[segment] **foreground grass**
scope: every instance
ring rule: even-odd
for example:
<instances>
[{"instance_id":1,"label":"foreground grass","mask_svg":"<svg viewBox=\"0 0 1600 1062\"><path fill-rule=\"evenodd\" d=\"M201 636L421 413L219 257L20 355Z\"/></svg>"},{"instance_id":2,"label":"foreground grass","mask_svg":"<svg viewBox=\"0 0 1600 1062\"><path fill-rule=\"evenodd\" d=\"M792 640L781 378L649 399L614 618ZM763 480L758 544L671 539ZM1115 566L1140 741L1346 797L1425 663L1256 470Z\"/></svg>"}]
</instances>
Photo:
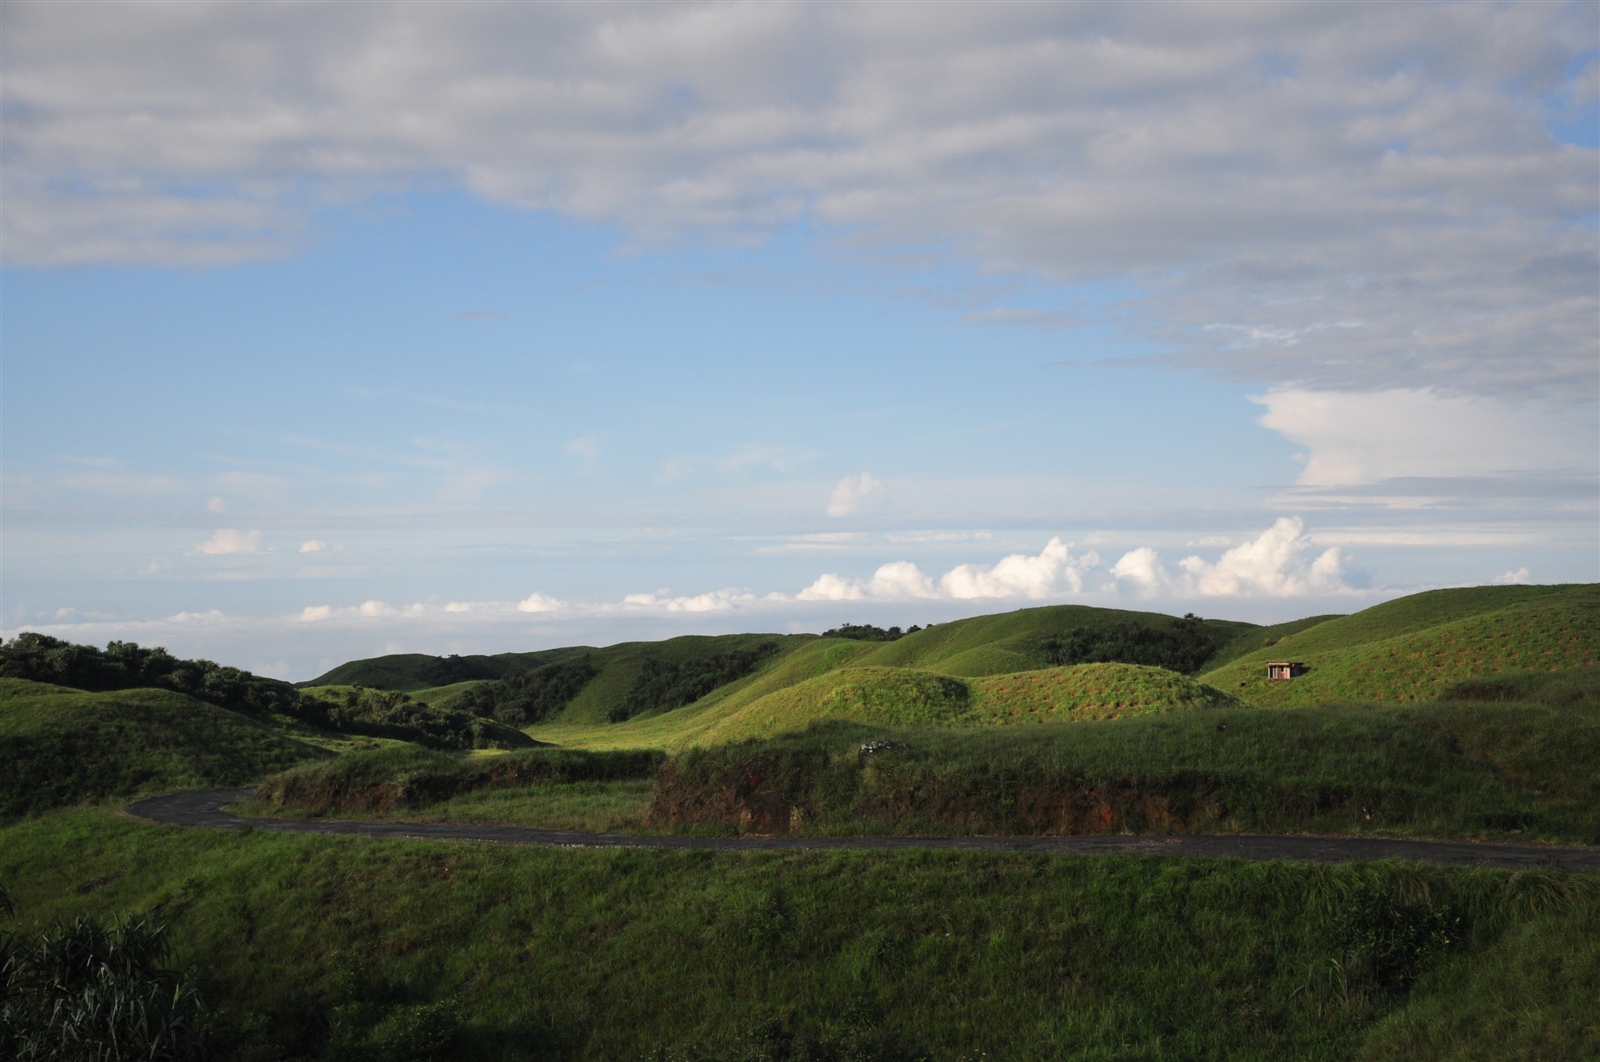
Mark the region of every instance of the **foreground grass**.
<instances>
[{"instance_id":1,"label":"foreground grass","mask_svg":"<svg viewBox=\"0 0 1600 1062\"><path fill-rule=\"evenodd\" d=\"M1596 875L1433 868L1393 863L1336 867L1158 859L871 853L745 854L555 850L145 827L104 812L75 809L0 828L0 878L15 888L25 932L74 914L154 909L172 921L178 952L207 971L230 1051L322 1058L336 1042L345 1057L565 1058L750 1057L751 1044L806 1036L843 1057L1010 1058L1582 1058L1600 1051L1591 987L1600 980L1600 879ZM404 1038L420 1013L447 1034L421 1055Z\"/></svg>"}]
</instances>

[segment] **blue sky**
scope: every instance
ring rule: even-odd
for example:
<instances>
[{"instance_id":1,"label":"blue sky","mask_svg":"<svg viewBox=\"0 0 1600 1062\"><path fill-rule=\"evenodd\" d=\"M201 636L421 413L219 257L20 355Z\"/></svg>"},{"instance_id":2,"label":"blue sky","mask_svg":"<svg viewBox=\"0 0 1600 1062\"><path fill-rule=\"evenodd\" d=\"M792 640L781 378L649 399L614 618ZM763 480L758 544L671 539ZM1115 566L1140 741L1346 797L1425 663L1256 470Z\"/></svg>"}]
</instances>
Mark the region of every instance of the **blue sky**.
<instances>
[{"instance_id":1,"label":"blue sky","mask_svg":"<svg viewBox=\"0 0 1600 1062\"><path fill-rule=\"evenodd\" d=\"M5 18L4 579L0 626L95 642L124 637L291 678L386 651L476 652L731 630L818 630L842 620L911 623L1066 601L1270 621L1362 606L1434 585L1600 579L1596 296L1596 24L1586 5L1307 6L501 5L110 5L91 29L50 5L15 4Z\"/></svg>"}]
</instances>

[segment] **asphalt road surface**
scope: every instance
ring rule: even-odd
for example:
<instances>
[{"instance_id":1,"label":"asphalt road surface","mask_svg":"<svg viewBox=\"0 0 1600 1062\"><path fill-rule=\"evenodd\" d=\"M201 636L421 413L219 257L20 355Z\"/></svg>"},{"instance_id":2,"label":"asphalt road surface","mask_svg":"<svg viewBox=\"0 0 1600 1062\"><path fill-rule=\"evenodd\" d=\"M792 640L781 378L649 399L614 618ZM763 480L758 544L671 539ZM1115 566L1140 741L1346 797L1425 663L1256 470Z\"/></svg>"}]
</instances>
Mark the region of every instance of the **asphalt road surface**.
<instances>
[{"instance_id":1,"label":"asphalt road surface","mask_svg":"<svg viewBox=\"0 0 1600 1062\"><path fill-rule=\"evenodd\" d=\"M801 837L700 837L605 834L523 827L469 824L342 821L309 821L241 817L223 810L223 806L251 794L251 788L176 793L128 804L127 813L142 820L175 826L266 830L301 833L539 845L549 847L640 847L726 851L853 850L948 850L1077 854L1133 854L1217 858L1227 857L1259 861L1278 859L1332 863L1396 858L1436 864L1512 868L1551 866L1572 869L1600 869L1600 848L1341 836L1179 835L1014 836L805 838Z\"/></svg>"}]
</instances>

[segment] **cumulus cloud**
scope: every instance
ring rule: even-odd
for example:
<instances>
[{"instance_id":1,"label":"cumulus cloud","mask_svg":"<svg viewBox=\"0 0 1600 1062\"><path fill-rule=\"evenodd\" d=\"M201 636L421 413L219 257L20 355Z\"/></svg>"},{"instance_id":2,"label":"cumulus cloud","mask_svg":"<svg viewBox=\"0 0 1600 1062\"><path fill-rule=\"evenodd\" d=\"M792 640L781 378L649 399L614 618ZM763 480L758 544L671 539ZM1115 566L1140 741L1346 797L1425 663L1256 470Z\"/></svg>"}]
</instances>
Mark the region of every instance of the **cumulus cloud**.
<instances>
[{"instance_id":1,"label":"cumulus cloud","mask_svg":"<svg viewBox=\"0 0 1600 1062\"><path fill-rule=\"evenodd\" d=\"M205 555L219 555L248 554L261 552L261 532L257 530L219 529L208 539L195 547L191 553Z\"/></svg>"},{"instance_id":2,"label":"cumulus cloud","mask_svg":"<svg viewBox=\"0 0 1600 1062\"><path fill-rule=\"evenodd\" d=\"M938 598L940 594L933 581L914 564L907 561L895 561L880 566L871 578L866 580L853 580L834 574L825 574L796 595L799 601L837 601L873 598L896 600Z\"/></svg>"},{"instance_id":3,"label":"cumulus cloud","mask_svg":"<svg viewBox=\"0 0 1600 1062\"><path fill-rule=\"evenodd\" d=\"M886 495L886 489L883 482L869 473L863 472L857 476L846 476L839 481L831 494L826 514L831 517L840 517L853 514L875 502L881 501Z\"/></svg>"},{"instance_id":4,"label":"cumulus cloud","mask_svg":"<svg viewBox=\"0 0 1600 1062\"><path fill-rule=\"evenodd\" d=\"M891 562L880 566L869 580L857 580L826 573L797 595L797 600L810 601L946 599L955 600L1023 598L1036 599L1083 590L1083 574L1100 562L1097 554L1091 552L1075 560L1070 546L1053 537L1039 555L1011 554L993 565L963 564L945 573L937 583L910 561Z\"/></svg>"},{"instance_id":5,"label":"cumulus cloud","mask_svg":"<svg viewBox=\"0 0 1600 1062\"><path fill-rule=\"evenodd\" d=\"M1111 575L1120 582L1128 584L1143 596L1152 596L1172 589L1173 581L1161 561L1159 555L1152 547L1144 546L1125 553L1111 568Z\"/></svg>"},{"instance_id":6,"label":"cumulus cloud","mask_svg":"<svg viewBox=\"0 0 1600 1062\"><path fill-rule=\"evenodd\" d=\"M623 605L631 610L643 609L670 612L700 613L713 612L725 612L758 601L756 594L740 590L719 590L696 595L672 596L669 591L663 590L650 593L628 594L623 600Z\"/></svg>"},{"instance_id":7,"label":"cumulus cloud","mask_svg":"<svg viewBox=\"0 0 1600 1062\"><path fill-rule=\"evenodd\" d=\"M564 601L536 592L518 602L516 607L519 612L531 613L554 612L564 607Z\"/></svg>"},{"instance_id":8,"label":"cumulus cloud","mask_svg":"<svg viewBox=\"0 0 1600 1062\"><path fill-rule=\"evenodd\" d=\"M981 598L1003 598L1018 597L1038 599L1064 592L1077 592L1083 590L1083 573L1099 563L1099 556L1092 551L1075 560L1068 545L1053 537L1037 557L1020 554L1009 555L991 567L967 564L954 568L940 579L940 587L949 597L961 600Z\"/></svg>"},{"instance_id":9,"label":"cumulus cloud","mask_svg":"<svg viewBox=\"0 0 1600 1062\"><path fill-rule=\"evenodd\" d=\"M1210 597L1252 595L1279 596L1327 595L1351 592L1345 581L1346 554L1336 546L1318 552L1305 533L1302 519L1286 516L1252 540L1225 551L1216 562L1207 562L1195 554L1179 561L1179 573L1170 573L1154 549L1144 546L1124 554L1110 570L1113 577L1139 595L1148 597L1163 594Z\"/></svg>"},{"instance_id":10,"label":"cumulus cloud","mask_svg":"<svg viewBox=\"0 0 1600 1062\"><path fill-rule=\"evenodd\" d=\"M983 267L1023 270L1054 280L1136 279L1147 290L1144 317L1180 360L1255 380L1297 380L1316 389L1453 386L1481 394L1528 390L1593 397L1596 378L1596 152L1552 137L1563 107L1587 116L1595 77L1589 4L1079 4L946 6L935 20L906 5L772 3L725 5L194 5L19 4L7 9L5 254L21 263L208 263L289 253L319 207L399 186L452 181L495 203L617 225L645 243L704 229L738 237L766 233L800 219L882 245L942 246Z\"/></svg>"},{"instance_id":11,"label":"cumulus cloud","mask_svg":"<svg viewBox=\"0 0 1600 1062\"><path fill-rule=\"evenodd\" d=\"M420 602L400 607L378 599L370 599L358 605L338 607L326 605L306 606L294 617L301 622L318 623L337 620L363 622L399 619L414 619L424 616L430 609Z\"/></svg>"},{"instance_id":12,"label":"cumulus cloud","mask_svg":"<svg viewBox=\"0 0 1600 1062\"><path fill-rule=\"evenodd\" d=\"M213 496L206 502L206 508L211 512L215 514L220 514L227 511L228 506L224 499L218 496Z\"/></svg>"},{"instance_id":13,"label":"cumulus cloud","mask_svg":"<svg viewBox=\"0 0 1600 1062\"><path fill-rule=\"evenodd\" d=\"M1524 585L1530 583L1530 571L1525 565L1513 571L1508 571L1497 577L1493 582L1498 585Z\"/></svg>"},{"instance_id":14,"label":"cumulus cloud","mask_svg":"<svg viewBox=\"0 0 1600 1062\"><path fill-rule=\"evenodd\" d=\"M312 553L324 551L328 548L328 544L321 540L314 539L303 541L299 548L299 553Z\"/></svg>"}]
</instances>

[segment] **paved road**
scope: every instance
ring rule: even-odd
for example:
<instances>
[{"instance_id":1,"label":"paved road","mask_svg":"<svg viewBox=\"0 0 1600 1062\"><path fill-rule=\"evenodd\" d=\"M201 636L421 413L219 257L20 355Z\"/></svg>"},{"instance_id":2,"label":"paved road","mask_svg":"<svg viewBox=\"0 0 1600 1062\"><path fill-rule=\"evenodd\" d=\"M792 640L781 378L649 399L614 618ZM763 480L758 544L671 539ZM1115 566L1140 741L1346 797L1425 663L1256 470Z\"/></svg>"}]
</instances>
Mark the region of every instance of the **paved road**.
<instances>
[{"instance_id":1,"label":"paved road","mask_svg":"<svg viewBox=\"0 0 1600 1062\"><path fill-rule=\"evenodd\" d=\"M645 847L725 851L778 850L914 850L918 849L1093 854L1139 854L1202 857L1229 857L1253 860L1286 859L1329 863L1396 858L1437 864L1513 868L1553 865L1573 869L1600 869L1600 848L1356 837L1243 835L1099 836L793 838L789 837L696 837L604 834L522 827L467 824L289 820L240 817L222 810L222 806L251 794L248 788L179 793L143 800L127 806L128 814L147 821L188 827L243 828L317 834L349 834L391 838L452 840L564 847Z\"/></svg>"}]
</instances>

